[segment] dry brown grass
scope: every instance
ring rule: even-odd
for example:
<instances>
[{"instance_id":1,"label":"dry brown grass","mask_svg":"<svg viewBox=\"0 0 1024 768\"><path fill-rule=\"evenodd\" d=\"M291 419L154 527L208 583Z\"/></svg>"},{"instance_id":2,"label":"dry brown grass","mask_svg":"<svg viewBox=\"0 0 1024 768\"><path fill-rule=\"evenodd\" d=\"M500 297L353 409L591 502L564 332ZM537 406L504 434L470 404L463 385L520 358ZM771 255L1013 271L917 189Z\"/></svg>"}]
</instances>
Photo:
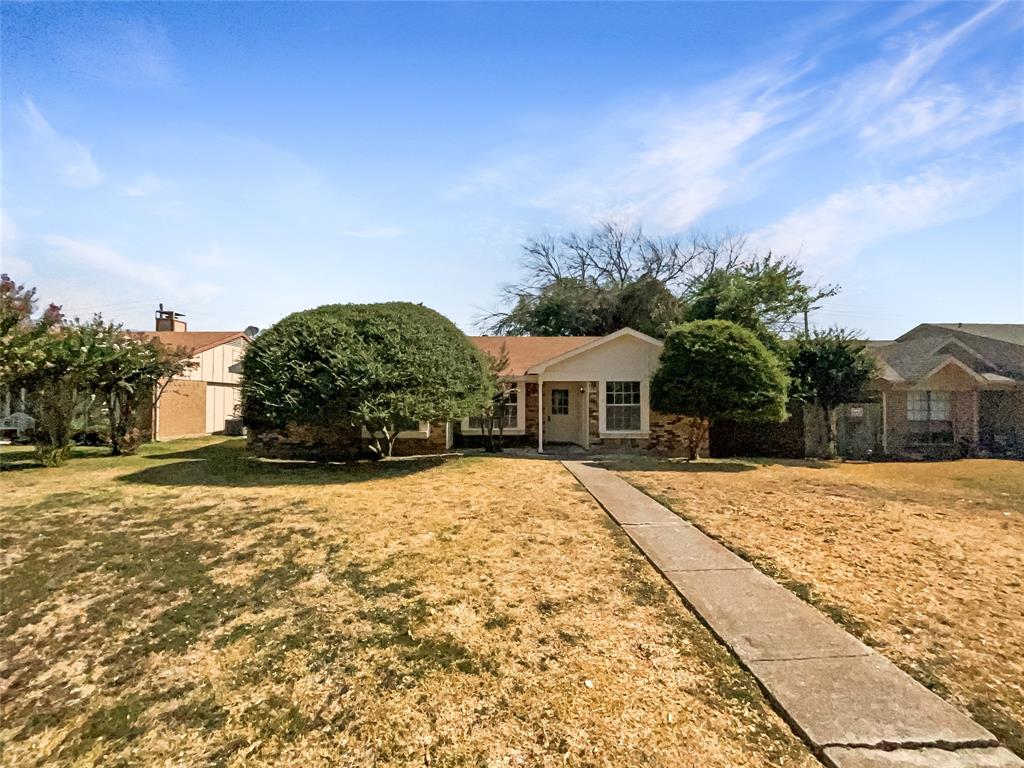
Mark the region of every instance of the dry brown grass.
<instances>
[{"instance_id":1,"label":"dry brown grass","mask_svg":"<svg viewBox=\"0 0 1024 768\"><path fill-rule=\"evenodd\" d=\"M677 463L634 460L619 465L627 479L657 497L822 608L926 684L964 708L1019 753L1024 748L1024 463L978 459L944 463L839 464L765 463L708 460L689 467Z\"/></svg>"},{"instance_id":2,"label":"dry brown grass","mask_svg":"<svg viewBox=\"0 0 1024 768\"><path fill-rule=\"evenodd\" d=\"M2 729L6 765L287 766L812 766L814 759L767 705L752 681L716 643L568 474L555 462L506 458L469 458L443 463L400 462L356 469L262 464L246 458L239 442L205 440L146 448L146 455L127 459L79 458L60 470L22 469L0 475L3 484Z\"/></svg>"}]
</instances>

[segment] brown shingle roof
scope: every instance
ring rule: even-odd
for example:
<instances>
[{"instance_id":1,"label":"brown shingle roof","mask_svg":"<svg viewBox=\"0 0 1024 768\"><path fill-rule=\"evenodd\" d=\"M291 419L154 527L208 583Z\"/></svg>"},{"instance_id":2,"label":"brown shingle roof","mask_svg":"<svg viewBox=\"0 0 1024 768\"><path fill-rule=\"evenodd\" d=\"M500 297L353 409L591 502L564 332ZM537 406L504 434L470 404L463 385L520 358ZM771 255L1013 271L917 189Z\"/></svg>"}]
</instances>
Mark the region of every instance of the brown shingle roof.
<instances>
[{"instance_id":1,"label":"brown shingle roof","mask_svg":"<svg viewBox=\"0 0 1024 768\"><path fill-rule=\"evenodd\" d=\"M552 337L503 336L470 336L470 340L481 350L499 358L503 345L508 356L508 366L501 374L507 376L522 376L531 368L545 361L580 347L601 338L592 336Z\"/></svg>"},{"instance_id":2,"label":"brown shingle roof","mask_svg":"<svg viewBox=\"0 0 1024 768\"><path fill-rule=\"evenodd\" d=\"M147 339L156 339L166 346L175 349L181 348L194 355L240 338L247 338L243 331L153 331L151 332L140 332L139 335Z\"/></svg>"}]
</instances>

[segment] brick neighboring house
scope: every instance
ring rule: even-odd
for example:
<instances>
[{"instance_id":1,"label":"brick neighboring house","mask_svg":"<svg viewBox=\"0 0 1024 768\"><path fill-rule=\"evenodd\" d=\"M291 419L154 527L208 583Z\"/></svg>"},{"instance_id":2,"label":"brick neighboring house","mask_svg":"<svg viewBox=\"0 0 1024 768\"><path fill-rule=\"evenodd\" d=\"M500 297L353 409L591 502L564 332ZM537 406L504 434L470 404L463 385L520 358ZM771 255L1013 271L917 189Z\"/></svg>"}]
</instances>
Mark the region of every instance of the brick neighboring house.
<instances>
[{"instance_id":1,"label":"brick neighboring house","mask_svg":"<svg viewBox=\"0 0 1024 768\"><path fill-rule=\"evenodd\" d=\"M876 434L882 454L940 456L1024 453L1024 324L927 324L919 325L893 341L869 343L868 350L879 362L879 374L868 389L878 400L881 421ZM848 432L857 412L854 407L845 409L843 420Z\"/></svg>"},{"instance_id":2,"label":"brick neighboring house","mask_svg":"<svg viewBox=\"0 0 1024 768\"><path fill-rule=\"evenodd\" d=\"M877 376L865 389L863 401L840 407L837 422L837 447L839 455L853 458L890 457L952 458L971 455L1012 456L1024 457L1024 325L968 324L927 324L919 325L892 341L867 341L867 350L878 362ZM711 432L711 451L714 456L760 455L794 457L819 456L824 454L824 429L817 409L791 404L795 416L783 424L759 427L731 424L716 425Z\"/></svg>"},{"instance_id":3,"label":"brick neighboring house","mask_svg":"<svg viewBox=\"0 0 1024 768\"><path fill-rule=\"evenodd\" d=\"M230 430L240 404L241 378L238 365L250 338L245 331L188 331L181 314L166 310L161 306L156 315L156 331L139 333L143 337L157 339L168 347L187 351L197 366L169 382L154 406L146 409L140 415L140 428L155 440L223 433Z\"/></svg>"}]
</instances>

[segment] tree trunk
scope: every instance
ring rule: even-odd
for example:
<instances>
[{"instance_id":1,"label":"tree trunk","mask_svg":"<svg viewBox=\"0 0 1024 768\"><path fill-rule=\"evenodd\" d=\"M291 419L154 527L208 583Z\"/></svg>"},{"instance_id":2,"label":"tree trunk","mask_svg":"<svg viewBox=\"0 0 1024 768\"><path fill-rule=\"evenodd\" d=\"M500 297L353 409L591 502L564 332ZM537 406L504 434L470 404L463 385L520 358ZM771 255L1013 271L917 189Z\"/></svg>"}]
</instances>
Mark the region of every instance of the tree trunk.
<instances>
[{"instance_id":1,"label":"tree trunk","mask_svg":"<svg viewBox=\"0 0 1024 768\"><path fill-rule=\"evenodd\" d=\"M690 426L687 443L688 453L688 461L693 461L699 459L700 448L709 431L710 425L708 421L703 419L693 419Z\"/></svg>"}]
</instances>

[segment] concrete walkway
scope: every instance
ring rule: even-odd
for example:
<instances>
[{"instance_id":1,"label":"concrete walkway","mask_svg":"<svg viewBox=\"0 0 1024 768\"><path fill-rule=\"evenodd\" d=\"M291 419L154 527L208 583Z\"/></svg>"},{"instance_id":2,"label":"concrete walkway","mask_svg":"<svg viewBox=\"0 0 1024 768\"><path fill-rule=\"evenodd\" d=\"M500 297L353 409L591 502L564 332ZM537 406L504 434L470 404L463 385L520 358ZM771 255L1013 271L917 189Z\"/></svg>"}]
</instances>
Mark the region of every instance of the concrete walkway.
<instances>
[{"instance_id":1,"label":"concrete walkway","mask_svg":"<svg viewBox=\"0 0 1024 768\"><path fill-rule=\"evenodd\" d=\"M841 768L1024 768L1024 762L1002 747L988 731L843 630L831 620L693 526L616 475L592 463L566 460L562 462L684 598L686 603L757 679L779 712L829 766Z\"/></svg>"}]
</instances>

